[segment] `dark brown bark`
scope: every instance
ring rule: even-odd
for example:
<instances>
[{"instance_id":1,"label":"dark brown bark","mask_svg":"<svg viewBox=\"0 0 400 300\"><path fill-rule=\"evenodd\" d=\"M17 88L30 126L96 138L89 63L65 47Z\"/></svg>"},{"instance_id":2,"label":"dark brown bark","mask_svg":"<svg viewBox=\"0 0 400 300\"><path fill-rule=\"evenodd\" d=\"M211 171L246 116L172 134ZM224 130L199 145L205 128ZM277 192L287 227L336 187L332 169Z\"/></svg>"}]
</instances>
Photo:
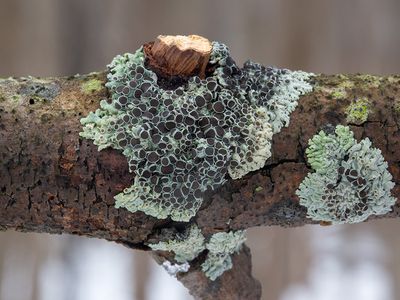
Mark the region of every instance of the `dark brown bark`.
<instances>
[{"instance_id":1,"label":"dark brown bark","mask_svg":"<svg viewBox=\"0 0 400 300\"><path fill-rule=\"evenodd\" d=\"M214 281L210 281L204 274L202 271L200 262L203 257L198 258L191 266L189 272L185 273L178 273L178 278L189 290L190 294L194 296L196 299L211 300L219 299L240 300L244 299L249 300L256 300L261 298L261 286L259 282L252 277L251 270L251 256L250 249L244 245L239 253L232 255L232 259L234 267L226 272ZM153 254L154 257L157 262L161 264L165 259L161 254Z\"/></svg>"}]
</instances>

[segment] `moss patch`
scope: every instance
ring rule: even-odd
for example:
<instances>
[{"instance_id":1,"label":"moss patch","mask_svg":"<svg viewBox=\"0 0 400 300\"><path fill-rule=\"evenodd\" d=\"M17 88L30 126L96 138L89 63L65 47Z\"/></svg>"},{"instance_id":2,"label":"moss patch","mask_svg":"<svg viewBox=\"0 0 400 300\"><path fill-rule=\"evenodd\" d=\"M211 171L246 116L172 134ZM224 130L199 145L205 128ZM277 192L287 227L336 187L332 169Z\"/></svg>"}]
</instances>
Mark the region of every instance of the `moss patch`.
<instances>
[{"instance_id":1,"label":"moss patch","mask_svg":"<svg viewBox=\"0 0 400 300\"><path fill-rule=\"evenodd\" d=\"M83 92L86 94L90 94L94 92L100 91L103 88L102 81L98 79L92 79L83 83L81 87Z\"/></svg>"},{"instance_id":2,"label":"moss patch","mask_svg":"<svg viewBox=\"0 0 400 300\"><path fill-rule=\"evenodd\" d=\"M369 98L364 97L362 98L356 99L356 101L352 103L346 108L347 122L359 125L367 121L369 113L370 113L370 103L368 99Z\"/></svg>"}]
</instances>

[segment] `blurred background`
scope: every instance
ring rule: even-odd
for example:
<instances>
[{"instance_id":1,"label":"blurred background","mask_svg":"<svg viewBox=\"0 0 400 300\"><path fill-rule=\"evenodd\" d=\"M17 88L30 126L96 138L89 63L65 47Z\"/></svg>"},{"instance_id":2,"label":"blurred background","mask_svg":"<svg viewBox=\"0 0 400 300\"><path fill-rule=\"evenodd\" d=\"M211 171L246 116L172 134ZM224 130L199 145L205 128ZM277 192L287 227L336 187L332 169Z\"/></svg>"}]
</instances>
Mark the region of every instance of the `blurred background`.
<instances>
[{"instance_id":1,"label":"blurred background","mask_svg":"<svg viewBox=\"0 0 400 300\"><path fill-rule=\"evenodd\" d=\"M358 72L378 74L400 73L400 0L302 0L218 0L187 1L77 0L0 0L0 77L17 76L57 76L103 70L116 54L131 52L160 34L197 34L226 43L239 64L250 58L263 64L321 73ZM248 243L253 253L253 272L263 285L263 299L274 300L385 300L400 299L400 223L396 220L381 220L358 225L325 227L313 226L292 229L274 228L256 228L248 231ZM110 299L123 300L185 300L191 298L182 285L154 263L144 252L134 252L109 242L65 235L59 236L10 232L1 232L0 237L0 300L11 300L65 300L69 299L88 300Z\"/></svg>"}]
</instances>

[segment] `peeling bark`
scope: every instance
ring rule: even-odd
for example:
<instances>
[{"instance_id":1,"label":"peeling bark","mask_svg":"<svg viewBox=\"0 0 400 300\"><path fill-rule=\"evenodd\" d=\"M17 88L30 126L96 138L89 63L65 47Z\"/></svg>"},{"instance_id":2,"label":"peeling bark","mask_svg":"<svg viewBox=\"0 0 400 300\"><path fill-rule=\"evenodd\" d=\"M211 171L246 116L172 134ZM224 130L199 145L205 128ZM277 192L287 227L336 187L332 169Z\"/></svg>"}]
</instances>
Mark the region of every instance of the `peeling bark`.
<instances>
[{"instance_id":1,"label":"peeling bark","mask_svg":"<svg viewBox=\"0 0 400 300\"><path fill-rule=\"evenodd\" d=\"M149 250L145 244L150 238L155 241L161 228L170 227L180 228L188 225L167 220L158 220L140 212L131 213L124 209L115 209L113 197L131 184L134 175L129 173L126 158L116 150L108 149L98 152L92 141L79 139L81 129L80 118L99 107L100 100L108 96L104 86L105 74L101 72L74 77L41 79L37 78L0 79L0 229L55 233L68 233L100 238L121 243L131 248ZM314 92L300 98L298 107L291 116L290 126L273 137L272 156L261 170L249 174L239 180L231 180L218 190L208 194L200 210L194 219L206 236L219 231L235 230L264 225L298 226L313 222L306 217L306 210L299 205L295 192L300 183L310 170L304 154L309 139L327 124L348 124L358 140L369 136L375 148L380 148L396 184L392 192L395 197L400 197L400 76L378 77L366 75L316 75ZM215 282L208 281L199 270L199 265L179 278L191 291L194 296L201 299L259 299L259 285L250 275L250 253L245 247L242 252L234 257L234 269L225 273ZM367 97L372 105L366 121L359 124L350 124L346 121L346 109L351 102L361 97ZM392 212L380 218L399 217L400 206L397 202Z\"/></svg>"}]
</instances>

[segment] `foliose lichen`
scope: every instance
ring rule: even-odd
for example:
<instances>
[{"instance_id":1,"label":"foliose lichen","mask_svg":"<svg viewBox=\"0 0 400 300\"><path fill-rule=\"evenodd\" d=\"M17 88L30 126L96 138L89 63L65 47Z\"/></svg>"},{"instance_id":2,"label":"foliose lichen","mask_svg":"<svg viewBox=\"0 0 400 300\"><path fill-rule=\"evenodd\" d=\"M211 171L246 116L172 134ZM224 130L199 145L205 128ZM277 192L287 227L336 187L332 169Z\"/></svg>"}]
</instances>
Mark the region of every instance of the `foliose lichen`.
<instances>
[{"instance_id":1,"label":"foliose lichen","mask_svg":"<svg viewBox=\"0 0 400 300\"><path fill-rule=\"evenodd\" d=\"M232 262L231 255L240 250L242 245L246 239L245 231L238 231L222 232L212 235L207 242L200 230L196 225L192 225L182 234L178 234L170 239L166 242L160 242L156 244L149 244L149 247L153 250L169 251L175 254L175 260L179 266L185 266L199 255L203 250L208 250L208 252L205 260L201 266L204 273L210 280L214 280L224 273L227 270L231 269L233 265ZM183 268L168 268L171 270L177 270L173 275L177 272L183 272ZM169 262L168 267L178 265ZM187 268L185 272L189 269Z\"/></svg>"},{"instance_id":2,"label":"foliose lichen","mask_svg":"<svg viewBox=\"0 0 400 300\"><path fill-rule=\"evenodd\" d=\"M385 161L379 149L373 148L370 140L366 138L358 142L354 139L352 131L347 126L337 125L334 134L327 134L322 130L309 141L309 146L306 151L308 161L315 172L307 175L296 192L300 199L300 204L306 207L308 215L312 220L332 222L332 224L355 223L364 221L371 215L377 215L384 214L390 211L396 200L391 194L391 190L394 186L391 175L388 171L388 165Z\"/></svg>"},{"instance_id":3,"label":"foliose lichen","mask_svg":"<svg viewBox=\"0 0 400 300\"><path fill-rule=\"evenodd\" d=\"M319 174L327 174L333 169L338 168L341 160L345 155L350 147L354 145L355 141L353 135L349 127L338 125L335 130L335 135L325 133L325 131L321 131L310 140L306 152L308 162L314 170L318 171Z\"/></svg>"},{"instance_id":4,"label":"foliose lichen","mask_svg":"<svg viewBox=\"0 0 400 300\"><path fill-rule=\"evenodd\" d=\"M231 255L239 251L242 245L246 239L245 231L238 231L234 232L233 231L229 232L223 232L214 234L206 245L206 247L209 251L206 259L202 265L202 270L209 279L213 281L221 275L227 270L232 269L232 262Z\"/></svg>"},{"instance_id":5,"label":"foliose lichen","mask_svg":"<svg viewBox=\"0 0 400 300\"><path fill-rule=\"evenodd\" d=\"M109 71L106 86L110 91L111 99L101 101L99 109L81 120L83 127L82 137L92 139L100 150L109 147L122 151L128 160L130 171L136 175L132 185L116 196L116 207L123 207L132 212L140 211L160 219L168 217L177 221L189 221L195 214L201 205L204 191L216 189L224 183L228 174L235 179L262 167L271 155L271 145L272 135L280 131L282 127L288 126L290 113L295 109L299 96L313 89L309 81L312 74L268 67L249 61L240 69L231 58L227 46L214 41L209 64L211 72L207 78L203 80L196 76L189 78L187 83L173 90L165 90L158 85L156 74L146 67L142 47L134 53L117 56L108 67Z\"/></svg>"},{"instance_id":6,"label":"foliose lichen","mask_svg":"<svg viewBox=\"0 0 400 300\"><path fill-rule=\"evenodd\" d=\"M29 77L27 82L21 86L18 92L18 96L24 96L27 98L33 99L39 102L45 102L54 100L61 92L60 85L57 83L49 82L46 80L38 79L34 79Z\"/></svg>"},{"instance_id":7,"label":"foliose lichen","mask_svg":"<svg viewBox=\"0 0 400 300\"><path fill-rule=\"evenodd\" d=\"M165 242L160 242L156 244L149 244L149 247L153 250L169 251L174 252L175 256L174 259L179 263L184 263L189 262L198 256L198 254L204 250L205 244L205 239L200 230L196 225L191 225L188 229Z\"/></svg>"}]
</instances>

